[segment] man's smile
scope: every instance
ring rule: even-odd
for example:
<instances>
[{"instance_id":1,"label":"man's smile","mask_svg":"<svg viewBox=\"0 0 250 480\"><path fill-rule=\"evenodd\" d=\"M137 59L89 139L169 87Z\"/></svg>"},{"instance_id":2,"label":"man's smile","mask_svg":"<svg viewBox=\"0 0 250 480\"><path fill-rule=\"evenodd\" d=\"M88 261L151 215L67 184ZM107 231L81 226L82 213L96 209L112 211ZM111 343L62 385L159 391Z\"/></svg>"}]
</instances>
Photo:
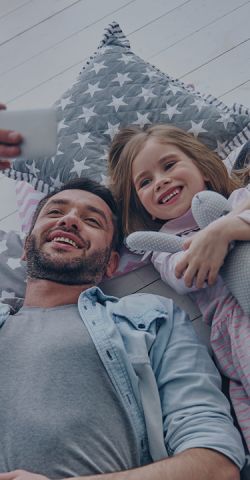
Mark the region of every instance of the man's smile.
<instances>
[{"instance_id":1,"label":"man's smile","mask_svg":"<svg viewBox=\"0 0 250 480\"><path fill-rule=\"evenodd\" d=\"M52 242L56 244L60 244L60 246L71 247L78 249L85 249L89 248L89 242L85 241L82 239L77 235L71 232L64 231L63 229L57 229L50 233L47 237L47 242Z\"/></svg>"}]
</instances>

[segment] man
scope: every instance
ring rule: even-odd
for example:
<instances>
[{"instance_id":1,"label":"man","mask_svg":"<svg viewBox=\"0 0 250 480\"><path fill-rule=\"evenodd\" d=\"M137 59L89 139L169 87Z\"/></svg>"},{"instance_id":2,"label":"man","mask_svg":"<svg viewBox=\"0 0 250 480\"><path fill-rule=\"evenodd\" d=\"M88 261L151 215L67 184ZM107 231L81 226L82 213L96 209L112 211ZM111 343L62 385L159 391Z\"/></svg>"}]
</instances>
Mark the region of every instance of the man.
<instances>
[{"instance_id":1,"label":"man","mask_svg":"<svg viewBox=\"0 0 250 480\"><path fill-rule=\"evenodd\" d=\"M111 277L117 266L119 241L116 205L109 191L104 187L83 178L69 183L40 202L24 250L28 273L27 288L23 307L14 315L9 315L8 305L1 305L0 310L1 329L0 334L0 472L0 480L37 480L76 477L106 480L210 480L239 479L239 470L244 464L244 453L238 431L233 427L227 402L220 390L220 378L204 347L198 342L189 320L170 300L152 295L142 294L132 295L119 300L104 295L97 285L105 274Z\"/></svg>"}]
</instances>

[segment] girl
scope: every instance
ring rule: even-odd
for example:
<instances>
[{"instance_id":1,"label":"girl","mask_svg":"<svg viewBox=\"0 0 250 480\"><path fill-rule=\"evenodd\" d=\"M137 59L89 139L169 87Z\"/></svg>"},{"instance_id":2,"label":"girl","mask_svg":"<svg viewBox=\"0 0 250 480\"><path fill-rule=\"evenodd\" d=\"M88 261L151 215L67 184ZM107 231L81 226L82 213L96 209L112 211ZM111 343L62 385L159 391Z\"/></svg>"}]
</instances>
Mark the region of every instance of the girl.
<instances>
[{"instance_id":1,"label":"girl","mask_svg":"<svg viewBox=\"0 0 250 480\"><path fill-rule=\"evenodd\" d=\"M211 325L211 344L218 364L223 374L230 379L230 394L234 408L248 448L250 451L250 319L243 311L225 285L218 273L232 241L237 240L250 240L250 191L245 188L241 188L249 177L249 169L229 174L220 158L191 135L175 127L167 125L156 125L143 130L132 126L123 130L114 137L109 156L109 163L113 191L120 205L125 235L137 230L152 229L187 237L184 246L184 251L173 254L153 252L152 261L164 281L171 285L180 294L188 293L198 305L203 315L205 322ZM190 210L192 200L195 194L206 189L216 191L229 199L232 209L230 213L213 222L200 232Z\"/></svg>"}]
</instances>

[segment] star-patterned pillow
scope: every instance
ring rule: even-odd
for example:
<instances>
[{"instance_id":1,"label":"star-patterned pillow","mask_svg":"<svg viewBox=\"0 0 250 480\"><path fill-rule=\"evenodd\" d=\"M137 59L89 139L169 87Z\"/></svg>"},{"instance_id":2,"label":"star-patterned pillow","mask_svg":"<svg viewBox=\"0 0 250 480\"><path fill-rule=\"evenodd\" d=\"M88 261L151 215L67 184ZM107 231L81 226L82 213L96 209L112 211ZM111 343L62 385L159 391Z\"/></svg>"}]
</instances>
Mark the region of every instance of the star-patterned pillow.
<instances>
[{"instance_id":1,"label":"star-patterned pillow","mask_svg":"<svg viewBox=\"0 0 250 480\"><path fill-rule=\"evenodd\" d=\"M56 103L58 122L58 143L57 152L54 157L33 161L15 160L11 169L6 170L5 174L13 178L29 181L38 190L47 192L71 179L83 175L105 183L107 171L107 152L113 136L120 128L129 124L143 125L157 123L171 123L192 133L212 149L217 151L223 160L235 147L246 142L250 137L250 112L242 106L229 107L210 95L203 95L188 87L146 62L131 51L129 43L117 23L113 22L106 30L98 49L86 63L76 82Z\"/></svg>"},{"instance_id":2,"label":"star-patterned pillow","mask_svg":"<svg viewBox=\"0 0 250 480\"><path fill-rule=\"evenodd\" d=\"M26 285L25 281L26 275L26 269L25 262L20 261L23 249L23 235L21 235L16 232L12 231L8 233L0 230L0 302L4 302L10 304L12 303L14 298L23 298L24 296Z\"/></svg>"}]
</instances>

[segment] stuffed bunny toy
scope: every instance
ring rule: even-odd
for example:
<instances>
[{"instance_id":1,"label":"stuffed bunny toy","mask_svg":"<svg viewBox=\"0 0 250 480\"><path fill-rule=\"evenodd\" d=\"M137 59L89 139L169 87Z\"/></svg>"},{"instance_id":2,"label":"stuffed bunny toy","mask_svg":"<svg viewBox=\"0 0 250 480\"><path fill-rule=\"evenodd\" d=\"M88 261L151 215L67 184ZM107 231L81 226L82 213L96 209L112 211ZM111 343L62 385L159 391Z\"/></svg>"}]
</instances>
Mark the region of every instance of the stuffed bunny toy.
<instances>
[{"instance_id":1,"label":"stuffed bunny toy","mask_svg":"<svg viewBox=\"0 0 250 480\"><path fill-rule=\"evenodd\" d=\"M231 292L247 315L250 315L250 241L235 241L231 247L220 270L220 273L227 287ZM182 250L182 244L185 240L179 236L158 232L148 231L141 231L130 234L125 241L128 248L139 253L143 253L147 251L166 251L172 253ZM195 220L200 229L204 228L210 223L220 217L230 212L231 208L227 199L218 193L210 191L202 191L195 195L192 201L192 213Z\"/></svg>"}]
</instances>

